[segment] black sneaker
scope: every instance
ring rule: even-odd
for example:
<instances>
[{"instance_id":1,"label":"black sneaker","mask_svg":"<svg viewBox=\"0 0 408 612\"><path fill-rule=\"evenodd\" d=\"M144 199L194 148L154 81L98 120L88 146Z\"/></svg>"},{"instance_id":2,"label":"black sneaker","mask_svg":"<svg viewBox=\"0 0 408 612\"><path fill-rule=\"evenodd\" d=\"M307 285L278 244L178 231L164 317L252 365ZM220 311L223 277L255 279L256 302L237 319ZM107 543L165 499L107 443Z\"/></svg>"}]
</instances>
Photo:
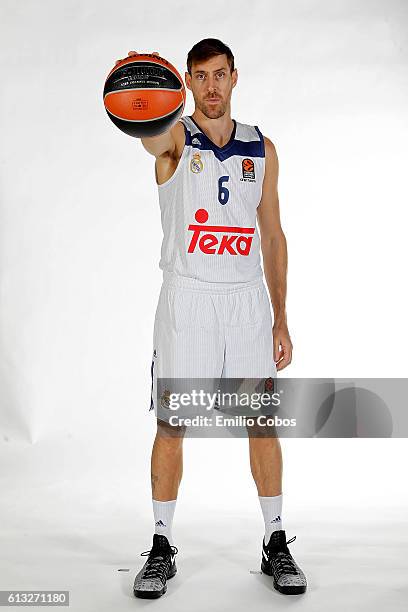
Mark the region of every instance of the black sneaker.
<instances>
[{"instance_id":1,"label":"black sneaker","mask_svg":"<svg viewBox=\"0 0 408 612\"><path fill-rule=\"evenodd\" d=\"M289 550L287 545L295 540L296 535L286 543L286 535L284 530L277 530L272 533L268 545L263 544L261 569L263 573L273 577L273 582L275 589L285 594L300 594L306 592L307 583L305 575L294 560Z\"/></svg>"},{"instance_id":2,"label":"black sneaker","mask_svg":"<svg viewBox=\"0 0 408 612\"><path fill-rule=\"evenodd\" d=\"M158 534L153 534L153 544L151 550L141 553L141 557L148 555L148 559L138 574L136 575L133 588L134 596L141 598L157 598L163 595L167 589L166 581L174 576L177 571L175 560L175 556L178 552L177 548L170 545L166 536Z\"/></svg>"}]
</instances>

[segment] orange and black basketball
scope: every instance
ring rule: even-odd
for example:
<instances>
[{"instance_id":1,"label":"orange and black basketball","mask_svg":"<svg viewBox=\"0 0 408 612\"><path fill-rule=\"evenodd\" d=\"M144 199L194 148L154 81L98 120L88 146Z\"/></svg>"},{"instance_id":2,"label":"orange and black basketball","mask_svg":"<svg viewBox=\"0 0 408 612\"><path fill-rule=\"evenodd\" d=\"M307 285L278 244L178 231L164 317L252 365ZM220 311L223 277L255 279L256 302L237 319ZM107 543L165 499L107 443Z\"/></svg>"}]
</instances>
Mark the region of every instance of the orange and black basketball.
<instances>
[{"instance_id":1,"label":"orange and black basketball","mask_svg":"<svg viewBox=\"0 0 408 612\"><path fill-rule=\"evenodd\" d=\"M104 86L103 97L105 108L109 117L118 128L130 136L139 137L156 136L168 130L178 119L182 114L186 98L184 85L181 76L173 65L162 57L150 54L139 54L121 60L109 73Z\"/></svg>"}]
</instances>

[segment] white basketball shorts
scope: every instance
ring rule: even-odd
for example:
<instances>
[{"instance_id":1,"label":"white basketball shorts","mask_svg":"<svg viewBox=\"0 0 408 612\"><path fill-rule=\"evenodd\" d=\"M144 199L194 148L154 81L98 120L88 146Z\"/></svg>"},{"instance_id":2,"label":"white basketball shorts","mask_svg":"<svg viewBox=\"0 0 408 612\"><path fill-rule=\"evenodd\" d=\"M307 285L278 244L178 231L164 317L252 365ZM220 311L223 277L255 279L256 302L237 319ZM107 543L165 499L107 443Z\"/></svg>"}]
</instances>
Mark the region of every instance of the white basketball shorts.
<instances>
[{"instance_id":1,"label":"white basketball shorts","mask_svg":"<svg viewBox=\"0 0 408 612\"><path fill-rule=\"evenodd\" d=\"M276 378L276 367L273 356L272 320L269 296L262 277L244 285L211 283L169 275L164 277L156 310L153 337L153 351L151 367L151 399L150 408L157 416L157 378L201 378L217 380L224 378Z\"/></svg>"}]
</instances>

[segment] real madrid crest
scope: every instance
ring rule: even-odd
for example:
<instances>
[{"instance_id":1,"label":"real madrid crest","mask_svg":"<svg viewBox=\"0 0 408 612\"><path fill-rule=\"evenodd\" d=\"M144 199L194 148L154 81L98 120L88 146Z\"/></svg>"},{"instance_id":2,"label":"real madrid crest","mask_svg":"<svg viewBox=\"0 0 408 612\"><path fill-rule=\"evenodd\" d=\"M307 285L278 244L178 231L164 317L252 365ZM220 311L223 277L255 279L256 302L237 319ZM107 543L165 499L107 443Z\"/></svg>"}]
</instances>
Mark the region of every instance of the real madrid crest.
<instances>
[{"instance_id":1,"label":"real madrid crest","mask_svg":"<svg viewBox=\"0 0 408 612\"><path fill-rule=\"evenodd\" d=\"M162 407L168 409L170 405L170 391L169 389L165 389L160 399L161 400L160 402Z\"/></svg>"},{"instance_id":2,"label":"real madrid crest","mask_svg":"<svg viewBox=\"0 0 408 612\"><path fill-rule=\"evenodd\" d=\"M203 163L200 156L200 153L194 153L190 163L190 168L193 173L198 173L202 171L203 169Z\"/></svg>"}]
</instances>

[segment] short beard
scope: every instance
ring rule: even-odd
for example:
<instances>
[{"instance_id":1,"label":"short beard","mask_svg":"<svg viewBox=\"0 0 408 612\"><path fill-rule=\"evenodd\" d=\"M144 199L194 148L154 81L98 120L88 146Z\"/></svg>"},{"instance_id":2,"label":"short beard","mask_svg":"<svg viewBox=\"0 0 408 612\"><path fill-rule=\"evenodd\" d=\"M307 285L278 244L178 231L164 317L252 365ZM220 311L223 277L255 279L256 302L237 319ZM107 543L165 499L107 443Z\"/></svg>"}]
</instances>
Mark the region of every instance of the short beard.
<instances>
[{"instance_id":1,"label":"short beard","mask_svg":"<svg viewBox=\"0 0 408 612\"><path fill-rule=\"evenodd\" d=\"M212 119L217 119L221 117L225 114L227 109L227 105L225 102L221 101L219 106L212 108L206 105L205 102L196 102L196 105L199 109L207 118Z\"/></svg>"}]
</instances>

